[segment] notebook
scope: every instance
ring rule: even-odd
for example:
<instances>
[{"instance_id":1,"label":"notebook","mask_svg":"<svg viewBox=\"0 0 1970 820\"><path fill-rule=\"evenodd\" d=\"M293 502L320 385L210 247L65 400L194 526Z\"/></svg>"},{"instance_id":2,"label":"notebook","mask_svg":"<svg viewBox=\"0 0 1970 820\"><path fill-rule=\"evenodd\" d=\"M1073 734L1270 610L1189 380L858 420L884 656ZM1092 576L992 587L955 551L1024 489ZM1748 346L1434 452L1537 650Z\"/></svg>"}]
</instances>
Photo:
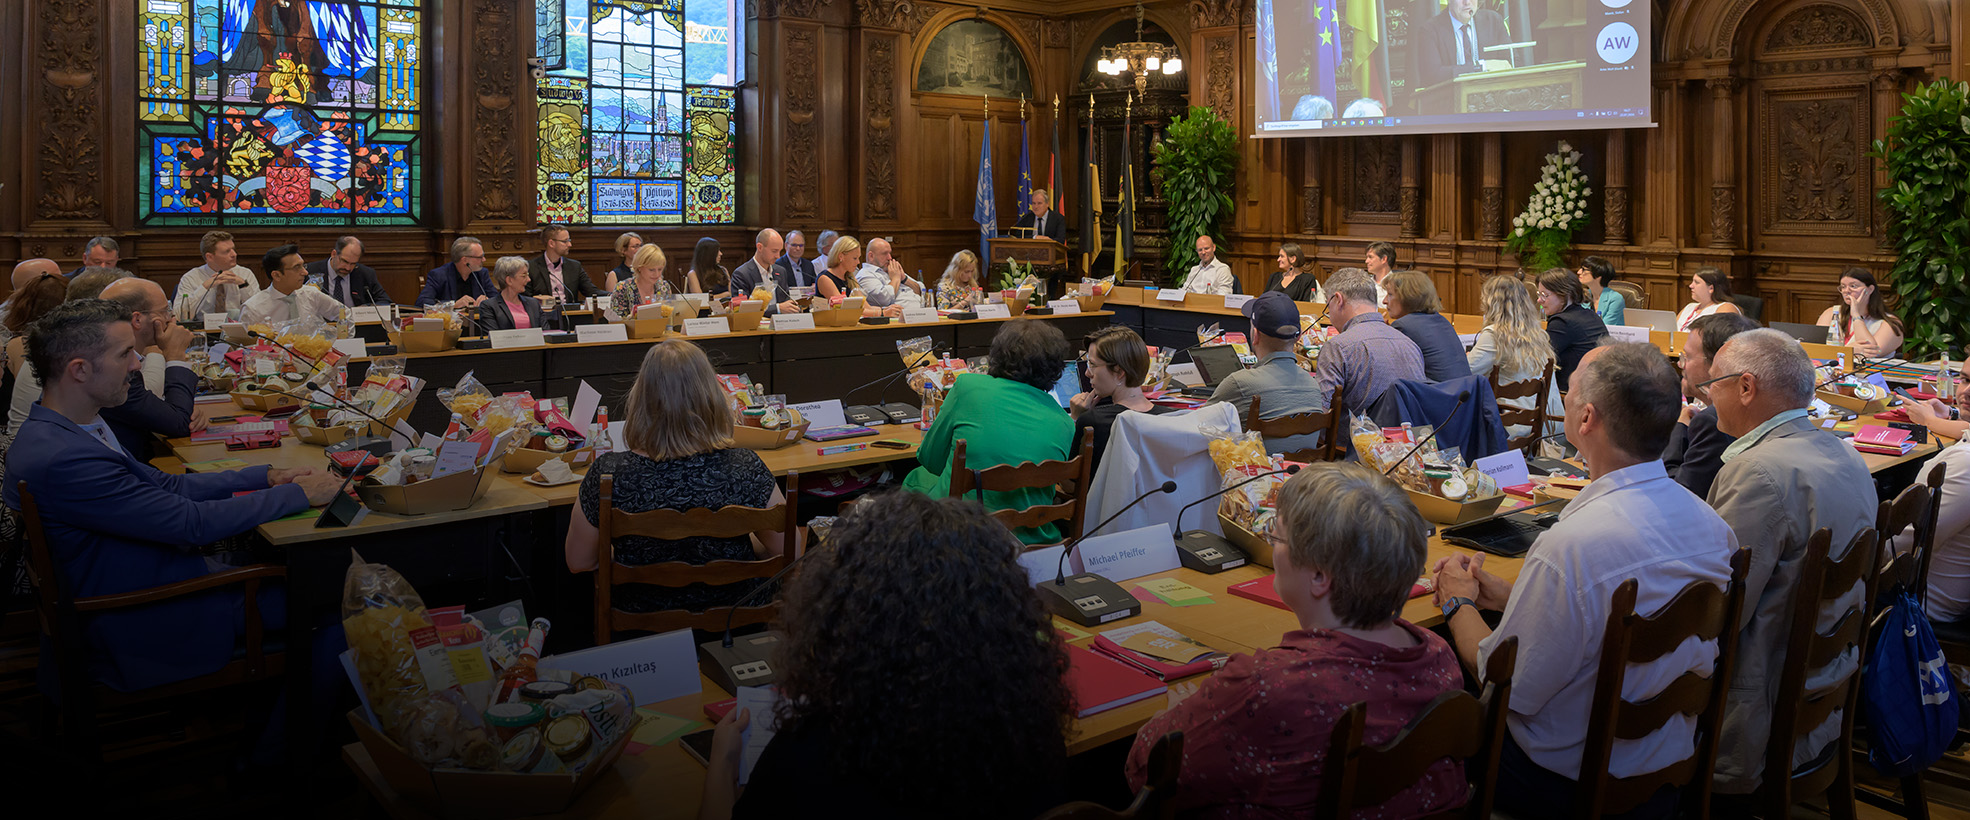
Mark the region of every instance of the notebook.
<instances>
[{"instance_id":1,"label":"notebook","mask_svg":"<svg viewBox=\"0 0 1970 820\"><path fill-rule=\"evenodd\" d=\"M1098 635L1093 644L1095 650L1167 682L1220 668L1230 657L1226 654L1154 621L1148 621L1138 624L1106 630ZM1180 647L1199 654L1185 663L1148 654L1120 645L1142 633L1167 639Z\"/></svg>"},{"instance_id":2,"label":"notebook","mask_svg":"<svg viewBox=\"0 0 1970 820\"><path fill-rule=\"evenodd\" d=\"M1268 575L1261 578L1229 586L1227 591L1235 595L1283 609L1291 610L1276 590L1274 583L1275 575ZM1422 578L1413 584L1409 597L1413 598L1432 593L1435 587L1434 579Z\"/></svg>"},{"instance_id":3,"label":"notebook","mask_svg":"<svg viewBox=\"0 0 1970 820\"><path fill-rule=\"evenodd\" d=\"M1073 693L1077 707L1077 717L1083 718L1165 693L1168 689L1164 683L1119 661L1083 647L1069 644L1065 647L1070 663L1067 681Z\"/></svg>"},{"instance_id":4,"label":"notebook","mask_svg":"<svg viewBox=\"0 0 1970 820\"><path fill-rule=\"evenodd\" d=\"M1877 425L1863 425L1855 433L1851 441L1856 450L1867 453L1895 456L1906 455L1914 449L1915 444L1908 430Z\"/></svg>"}]
</instances>

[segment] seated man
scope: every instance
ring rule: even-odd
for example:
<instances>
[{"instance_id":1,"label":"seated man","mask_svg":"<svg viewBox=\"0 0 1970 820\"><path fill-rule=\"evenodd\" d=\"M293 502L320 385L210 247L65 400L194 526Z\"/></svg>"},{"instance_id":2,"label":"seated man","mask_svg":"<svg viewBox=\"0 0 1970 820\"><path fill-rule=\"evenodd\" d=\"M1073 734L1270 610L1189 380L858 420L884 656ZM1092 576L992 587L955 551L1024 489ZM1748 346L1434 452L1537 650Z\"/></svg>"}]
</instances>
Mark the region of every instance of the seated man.
<instances>
[{"instance_id":1,"label":"seated man","mask_svg":"<svg viewBox=\"0 0 1970 820\"><path fill-rule=\"evenodd\" d=\"M1140 728L1125 769L1132 789L1144 786L1150 748L1168 731L1184 732L1184 759L1174 797L1176 811L1191 816L1315 817L1330 737L1340 714L1353 703L1367 704L1366 744L1386 744L1441 693L1454 690L1463 682L1453 653L1439 636L1397 617L1425 560L1428 527L1399 486L1357 463L1316 463L1286 481L1280 491L1274 542L1275 588L1296 617L1298 628L1282 636L1277 647L1235 656L1195 692ZM1467 789L1459 760L1437 761L1421 779L1381 804L1373 816L1417 817L1464 803Z\"/></svg>"},{"instance_id":2,"label":"seated man","mask_svg":"<svg viewBox=\"0 0 1970 820\"><path fill-rule=\"evenodd\" d=\"M921 308L925 306L923 282L907 276L900 262L894 258L892 245L887 239L875 238L867 243L867 259L855 273L855 284L866 296L865 315L899 317L904 309Z\"/></svg>"},{"instance_id":3,"label":"seated man","mask_svg":"<svg viewBox=\"0 0 1970 820\"><path fill-rule=\"evenodd\" d=\"M768 314L799 312L799 304L792 299L788 289L791 285L791 272L782 273L775 262L782 254L784 243L778 231L768 228L757 232L754 254L730 273L730 294L735 298L750 299L755 289L762 285L769 287L773 293L767 309Z\"/></svg>"},{"instance_id":4,"label":"seated man","mask_svg":"<svg viewBox=\"0 0 1970 820\"><path fill-rule=\"evenodd\" d=\"M1798 341L1777 329L1754 329L1732 337L1716 356L1714 368L1723 378L1708 388L1720 432L1736 437L1723 454L1724 462L1709 493L1709 502L1751 553L1739 643L1717 751L1714 786L1718 794L1741 795L1756 791L1764 768L1781 668L1792 629L1792 609L1810 537L1820 528L1831 528L1833 557L1843 556L1856 532L1875 524L1876 498L1869 469L1858 452L1807 417L1815 381L1814 365ZM1817 756L1841 731L1838 712L1818 727L1800 726L1806 732L1791 758L1776 765L1801 765ZM1812 674L1817 681L1855 670L1857 660L1847 656ZM1858 583L1850 594L1857 603L1864 588ZM1830 630L1835 624L1823 618L1817 629Z\"/></svg>"},{"instance_id":5,"label":"seated man","mask_svg":"<svg viewBox=\"0 0 1970 820\"><path fill-rule=\"evenodd\" d=\"M187 436L205 427L204 413L195 406L197 375L188 362L188 350L192 334L173 319L172 312L160 286L151 280L133 277L117 280L104 289L102 296L120 307L141 351L156 346L165 360L162 397L146 388L141 372L129 375L125 401L105 406L101 414L123 449L139 460L146 461L152 457L156 435L174 438Z\"/></svg>"},{"instance_id":6,"label":"seated man","mask_svg":"<svg viewBox=\"0 0 1970 820\"><path fill-rule=\"evenodd\" d=\"M1426 377L1422 352L1412 340L1388 325L1378 310L1377 286L1366 271L1356 268L1343 268L1327 281L1327 316L1331 324L1342 331L1323 345L1314 370L1323 391L1341 390L1344 408L1352 414L1365 412L1393 382L1404 379L1423 381Z\"/></svg>"},{"instance_id":7,"label":"seated man","mask_svg":"<svg viewBox=\"0 0 1970 820\"><path fill-rule=\"evenodd\" d=\"M1735 438L1718 430L1716 408L1707 404L1702 410L1695 410L1686 403L1662 457L1669 476L1700 497L1707 497L1715 477L1722 466L1722 455ZM1707 388L1697 386L1712 379L1712 361L1725 343L1740 333L1757 328L1756 323L1740 313L1719 313L1695 319L1680 359L1683 396L1708 403Z\"/></svg>"},{"instance_id":8,"label":"seated man","mask_svg":"<svg viewBox=\"0 0 1970 820\"><path fill-rule=\"evenodd\" d=\"M464 236L455 239L450 248L450 263L428 272L424 286L414 303L419 307L445 302L453 302L464 308L474 307L497 292L484 269L485 256L482 243L474 237Z\"/></svg>"},{"instance_id":9,"label":"seated man","mask_svg":"<svg viewBox=\"0 0 1970 820\"><path fill-rule=\"evenodd\" d=\"M787 287L813 287L817 284L818 274L811 260L803 257L806 249L804 233L798 230L794 230L784 233L785 252L773 264L776 276L787 283Z\"/></svg>"},{"instance_id":10,"label":"seated man","mask_svg":"<svg viewBox=\"0 0 1970 820\"><path fill-rule=\"evenodd\" d=\"M84 597L120 593L193 579L220 569L190 549L235 535L261 524L330 501L341 483L330 474L259 467L227 472L175 475L164 473L130 455L100 417L104 408L124 401L128 383L138 365L137 339L129 321L113 301L91 300L63 304L34 325L28 333L28 356L46 388L6 457L4 502L20 510L20 482L35 496L47 539L73 596ZM145 689L212 672L227 664L243 627L240 591L226 589L88 619L86 628L97 680L119 690ZM260 611L277 628L285 608L263 594Z\"/></svg>"},{"instance_id":11,"label":"seated man","mask_svg":"<svg viewBox=\"0 0 1970 820\"><path fill-rule=\"evenodd\" d=\"M1571 817L1606 623L1615 589L1630 578L1639 581L1637 612L1655 613L1692 582L1727 585L1738 538L1711 508L1667 477L1658 459L1677 413L1677 376L1661 352L1645 342L1598 346L1585 356L1566 399L1565 432L1585 462L1593 480L1528 551L1515 583L1483 571L1483 554L1456 555L1438 562L1436 600L1442 605L1453 646L1468 672L1476 676L1503 639L1517 637L1518 652L1497 789L1499 810L1526 819ZM1694 754L1694 721L1678 718L1639 740L1615 743L1608 771L1618 778L1655 772ZM1685 672L1711 673L1718 652L1715 643L1689 641L1654 661L1627 667L1624 691L1632 700L1654 695ZM1677 794L1667 789L1627 816L1668 817L1675 811ZM1487 626L1479 608L1504 611L1496 631Z\"/></svg>"},{"instance_id":12,"label":"seated man","mask_svg":"<svg viewBox=\"0 0 1970 820\"><path fill-rule=\"evenodd\" d=\"M76 269L66 274L71 279L91 267L116 268L120 261L120 245L114 238L107 236L98 236L90 239L86 244L82 264Z\"/></svg>"},{"instance_id":13,"label":"seated man","mask_svg":"<svg viewBox=\"0 0 1970 820\"><path fill-rule=\"evenodd\" d=\"M1228 375L1218 385L1208 402L1231 402L1238 408L1240 420L1248 417L1252 398L1259 396L1261 417L1267 420L1293 414L1328 411L1332 394L1299 365L1291 347L1300 330L1300 316L1297 305L1283 293L1272 291L1259 295L1240 308L1251 321L1250 345L1258 360L1256 366ZM1313 434L1265 440L1268 453L1282 453L1321 446L1324 442L1324 434Z\"/></svg>"},{"instance_id":14,"label":"seated man","mask_svg":"<svg viewBox=\"0 0 1970 820\"><path fill-rule=\"evenodd\" d=\"M305 285L308 274L305 262L295 244L285 244L267 251L261 260L262 268L269 279L269 287L248 300L241 314L241 321L250 326L256 324L278 325L306 315L313 315L325 322L337 321L343 314L345 305L316 288Z\"/></svg>"},{"instance_id":15,"label":"seated man","mask_svg":"<svg viewBox=\"0 0 1970 820\"><path fill-rule=\"evenodd\" d=\"M343 236L336 241L332 255L326 259L308 263L308 280L319 285L321 290L346 306L391 305L391 298L381 284L375 269L360 263L365 248L359 238L352 236Z\"/></svg>"},{"instance_id":16,"label":"seated man","mask_svg":"<svg viewBox=\"0 0 1970 820\"><path fill-rule=\"evenodd\" d=\"M1197 237L1195 247L1199 262L1190 271L1185 280L1184 290L1190 293L1223 295L1233 295L1235 290L1235 278L1227 265L1221 260L1216 258L1214 240L1207 234Z\"/></svg>"},{"instance_id":17,"label":"seated man","mask_svg":"<svg viewBox=\"0 0 1970 820\"><path fill-rule=\"evenodd\" d=\"M225 313L236 317L246 301L259 292L260 287L253 273L246 267L238 264L236 243L231 233L223 231L209 231L201 238L200 247L205 263L184 273L178 282L173 303L179 322L200 322L204 314Z\"/></svg>"}]
</instances>

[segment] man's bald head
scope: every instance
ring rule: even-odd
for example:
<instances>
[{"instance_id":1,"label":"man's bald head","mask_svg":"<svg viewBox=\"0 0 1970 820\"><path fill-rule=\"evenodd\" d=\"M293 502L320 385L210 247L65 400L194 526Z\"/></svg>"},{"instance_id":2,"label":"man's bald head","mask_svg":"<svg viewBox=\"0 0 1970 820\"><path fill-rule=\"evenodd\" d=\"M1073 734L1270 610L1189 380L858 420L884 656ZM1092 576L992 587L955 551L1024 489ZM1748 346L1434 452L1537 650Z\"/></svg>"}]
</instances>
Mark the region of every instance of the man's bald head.
<instances>
[{"instance_id":1,"label":"man's bald head","mask_svg":"<svg viewBox=\"0 0 1970 820\"><path fill-rule=\"evenodd\" d=\"M61 271L58 265L53 260L45 258L36 258L23 261L16 265L12 272L11 283L13 289L18 290L39 276L46 274L60 275Z\"/></svg>"},{"instance_id":2,"label":"man's bald head","mask_svg":"<svg viewBox=\"0 0 1970 820\"><path fill-rule=\"evenodd\" d=\"M867 255L869 263L877 267L887 267L893 256L892 244L887 239L879 238L873 238L867 244Z\"/></svg>"},{"instance_id":3,"label":"man's bald head","mask_svg":"<svg viewBox=\"0 0 1970 820\"><path fill-rule=\"evenodd\" d=\"M136 311L160 311L168 307L168 301L160 285L152 280L140 277L130 277L116 280L102 290L101 298L120 302Z\"/></svg>"},{"instance_id":4,"label":"man's bald head","mask_svg":"<svg viewBox=\"0 0 1970 820\"><path fill-rule=\"evenodd\" d=\"M778 231L770 228L760 230L756 236L755 262L762 270L769 273L774 260L778 258L784 251L784 241Z\"/></svg>"}]
</instances>

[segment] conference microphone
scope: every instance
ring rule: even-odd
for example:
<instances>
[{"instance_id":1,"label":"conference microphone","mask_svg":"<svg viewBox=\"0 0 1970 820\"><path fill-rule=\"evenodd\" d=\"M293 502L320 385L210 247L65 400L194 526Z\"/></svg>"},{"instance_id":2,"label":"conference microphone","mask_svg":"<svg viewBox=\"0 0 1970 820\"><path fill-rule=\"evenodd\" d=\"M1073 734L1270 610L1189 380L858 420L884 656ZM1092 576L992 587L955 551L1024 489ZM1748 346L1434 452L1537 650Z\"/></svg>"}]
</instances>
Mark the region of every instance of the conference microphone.
<instances>
[{"instance_id":1,"label":"conference microphone","mask_svg":"<svg viewBox=\"0 0 1970 820\"><path fill-rule=\"evenodd\" d=\"M1838 374L1832 378L1815 385L1813 389L1816 393L1820 389L1847 379L1887 370L1895 366L1893 358L1876 359L1870 364L1868 359L1864 357L1859 357L1863 366L1857 367L1851 372Z\"/></svg>"},{"instance_id":2,"label":"conference microphone","mask_svg":"<svg viewBox=\"0 0 1970 820\"><path fill-rule=\"evenodd\" d=\"M1448 424L1471 396L1471 392L1467 389L1459 392L1458 402L1439 424L1434 426L1429 436L1418 442L1402 457L1388 467L1384 472L1385 476L1389 475L1398 467L1404 463L1425 445L1433 441L1441 431L1444 425Z\"/></svg>"},{"instance_id":3,"label":"conference microphone","mask_svg":"<svg viewBox=\"0 0 1970 820\"><path fill-rule=\"evenodd\" d=\"M774 589L776 583L822 545L815 543L762 584L758 585L727 607L728 613L720 639L701 643L698 647L702 671L728 692L736 694L738 686L768 686L777 683L777 670L772 664L772 656L784 640L784 633L771 629L735 640L732 630L737 609L755 600L763 591ZM791 539L797 536L788 532L785 537Z\"/></svg>"},{"instance_id":4,"label":"conference microphone","mask_svg":"<svg viewBox=\"0 0 1970 820\"><path fill-rule=\"evenodd\" d=\"M1054 582L1040 582L1036 587L1045 603L1054 613L1084 626L1092 626L1140 614L1141 602L1112 580L1094 573L1082 573L1066 577L1064 570L1066 560L1083 541L1152 495L1174 493L1177 488L1175 481L1167 481L1143 493L1101 523L1063 545Z\"/></svg>"},{"instance_id":5,"label":"conference microphone","mask_svg":"<svg viewBox=\"0 0 1970 820\"><path fill-rule=\"evenodd\" d=\"M1301 465L1293 464L1281 469L1264 472L1213 492L1191 502L1180 509L1174 523L1179 533L1176 540L1180 560L1185 567L1207 573L1213 574L1244 565L1251 558L1245 551L1220 535L1202 529L1185 532L1181 528L1182 516L1191 508L1261 479L1284 473L1288 475L1295 474L1301 469Z\"/></svg>"},{"instance_id":6,"label":"conference microphone","mask_svg":"<svg viewBox=\"0 0 1970 820\"><path fill-rule=\"evenodd\" d=\"M911 368L906 366L901 369L863 384L843 393L841 397L844 403L856 393L881 384L882 388L875 405L844 405L844 416L850 423L866 426L894 423L914 423L922 417L920 408L902 403L885 403L886 393L896 380L908 374ZM934 348L930 351L934 355L940 352ZM948 349L941 352L949 353Z\"/></svg>"},{"instance_id":7,"label":"conference microphone","mask_svg":"<svg viewBox=\"0 0 1970 820\"><path fill-rule=\"evenodd\" d=\"M380 457L387 455L392 449L391 442L388 436L359 435L325 448L329 454L356 449L367 450ZM338 406L356 413L388 430L394 430L393 424L326 390L318 382L310 381L304 385L312 395L327 396ZM405 422L405 427L411 431L407 437L412 442L416 442L416 431Z\"/></svg>"}]
</instances>

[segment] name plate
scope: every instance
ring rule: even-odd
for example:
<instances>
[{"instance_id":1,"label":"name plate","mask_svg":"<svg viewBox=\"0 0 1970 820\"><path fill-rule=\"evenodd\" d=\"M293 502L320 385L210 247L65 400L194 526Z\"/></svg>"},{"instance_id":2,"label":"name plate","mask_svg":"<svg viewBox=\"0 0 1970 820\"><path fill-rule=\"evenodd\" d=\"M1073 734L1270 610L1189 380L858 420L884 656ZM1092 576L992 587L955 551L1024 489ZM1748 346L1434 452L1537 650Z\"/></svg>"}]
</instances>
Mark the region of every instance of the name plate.
<instances>
[{"instance_id":1,"label":"name plate","mask_svg":"<svg viewBox=\"0 0 1970 820\"><path fill-rule=\"evenodd\" d=\"M211 331L219 331L228 319L228 314L221 312L219 313L208 313L202 314L204 330Z\"/></svg>"},{"instance_id":2,"label":"name plate","mask_svg":"<svg viewBox=\"0 0 1970 820\"><path fill-rule=\"evenodd\" d=\"M730 331L730 323L725 317L709 317L705 318L690 318L685 320L684 331L686 336L704 336L725 334Z\"/></svg>"},{"instance_id":3,"label":"name plate","mask_svg":"<svg viewBox=\"0 0 1970 820\"><path fill-rule=\"evenodd\" d=\"M806 313L799 313L795 314L777 314L771 317L772 326L775 331L788 330L811 330L816 329L814 315Z\"/></svg>"},{"instance_id":4,"label":"name plate","mask_svg":"<svg viewBox=\"0 0 1970 820\"><path fill-rule=\"evenodd\" d=\"M1009 319L1011 314L1008 307L1002 303L988 303L976 306L975 312L979 319Z\"/></svg>"},{"instance_id":5,"label":"name plate","mask_svg":"<svg viewBox=\"0 0 1970 820\"><path fill-rule=\"evenodd\" d=\"M1051 300L1047 302L1047 306L1053 309L1055 315L1068 315L1081 313L1080 304L1076 299L1069 298L1067 299Z\"/></svg>"},{"instance_id":6,"label":"name plate","mask_svg":"<svg viewBox=\"0 0 1970 820\"><path fill-rule=\"evenodd\" d=\"M1139 529L1087 538L1080 543L1077 551L1087 571L1097 574L1117 583L1146 575L1179 568L1180 562L1169 524L1153 524Z\"/></svg>"},{"instance_id":7,"label":"name plate","mask_svg":"<svg viewBox=\"0 0 1970 820\"><path fill-rule=\"evenodd\" d=\"M696 649L691 630L684 629L542 658L538 664L541 670L562 670L592 676L621 685L629 690L638 703L652 703L701 692L701 686L696 663Z\"/></svg>"},{"instance_id":8,"label":"name plate","mask_svg":"<svg viewBox=\"0 0 1970 820\"><path fill-rule=\"evenodd\" d=\"M1185 291L1178 288L1163 288L1157 291L1156 300L1166 302L1181 303L1184 299Z\"/></svg>"},{"instance_id":9,"label":"name plate","mask_svg":"<svg viewBox=\"0 0 1970 820\"><path fill-rule=\"evenodd\" d=\"M909 308L902 311L901 320L903 324L911 324L935 322L940 318L935 308Z\"/></svg>"},{"instance_id":10,"label":"name plate","mask_svg":"<svg viewBox=\"0 0 1970 820\"><path fill-rule=\"evenodd\" d=\"M1477 459L1471 465L1493 479L1501 488L1522 485L1530 482L1528 469L1522 452L1515 450L1509 450L1495 455Z\"/></svg>"},{"instance_id":11,"label":"name plate","mask_svg":"<svg viewBox=\"0 0 1970 820\"><path fill-rule=\"evenodd\" d=\"M1608 335L1621 342L1628 343L1650 343L1651 328L1643 327L1616 325L1607 326Z\"/></svg>"},{"instance_id":12,"label":"name plate","mask_svg":"<svg viewBox=\"0 0 1970 820\"><path fill-rule=\"evenodd\" d=\"M1225 308L1240 309L1255 297L1251 295L1237 294L1239 295L1227 295L1223 297Z\"/></svg>"},{"instance_id":13,"label":"name plate","mask_svg":"<svg viewBox=\"0 0 1970 820\"><path fill-rule=\"evenodd\" d=\"M350 339L337 339L333 341L333 349L351 357L360 357L367 356L367 342L359 337Z\"/></svg>"},{"instance_id":14,"label":"name plate","mask_svg":"<svg viewBox=\"0 0 1970 820\"><path fill-rule=\"evenodd\" d=\"M588 324L575 327L577 339L579 343L614 341L628 341L626 326L619 324Z\"/></svg>"},{"instance_id":15,"label":"name plate","mask_svg":"<svg viewBox=\"0 0 1970 820\"><path fill-rule=\"evenodd\" d=\"M488 332L492 349L503 349L545 345L543 328L529 328L512 330L496 330Z\"/></svg>"}]
</instances>

